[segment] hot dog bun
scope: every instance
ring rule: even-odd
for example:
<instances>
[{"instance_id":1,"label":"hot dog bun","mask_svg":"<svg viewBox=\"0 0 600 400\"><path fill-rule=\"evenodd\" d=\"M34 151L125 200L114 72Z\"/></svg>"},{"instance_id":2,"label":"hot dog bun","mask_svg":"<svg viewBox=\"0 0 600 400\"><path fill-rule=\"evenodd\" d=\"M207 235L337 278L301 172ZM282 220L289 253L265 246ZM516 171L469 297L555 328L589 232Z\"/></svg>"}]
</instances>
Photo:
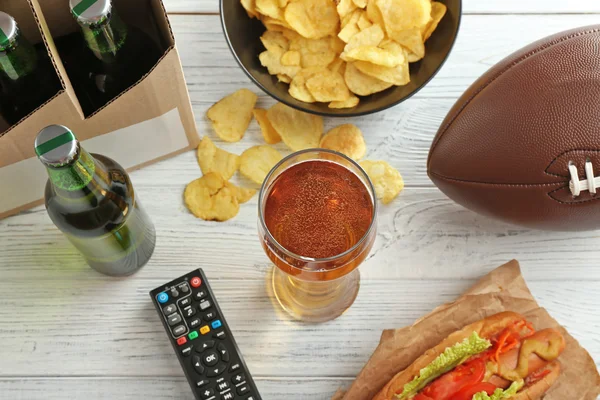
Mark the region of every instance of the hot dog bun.
<instances>
[{"instance_id":1,"label":"hot dog bun","mask_svg":"<svg viewBox=\"0 0 600 400\"><path fill-rule=\"evenodd\" d=\"M525 319L522 315L512 312L502 312L476 322L466 326L462 329L451 334L436 346L428 350L407 368L394 376L372 400L395 400L394 395L403 388L405 384L411 381L414 377L418 375L420 370L428 365L447 348L467 338L475 331L481 338L489 338L496 335L509 325ZM540 398L556 380L560 372L560 364L556 361L544 366L544 369L548 369L552 372L539 381L521 390L517 395L512 398L515 400L535 400ZM559 331L551 330L544 330L539 333L540 336L545 336L552 335L556 332L560 335ZM532 367L536 364L532 363Z\"/></svg>"},{"instance_id":2,"label":"hot dog bun","mask_svg":"<svg viewBox=\"0 0 600 400\"><path fill-rule=\"evenodd\" d=\"M396 392L402 388L416 376L422 368L428 365L440 354L447 348L469 337L473 332L477 332L481 338L486 338L492 336L510 324L525 319L522 315L512 312L502 312L478 321L466 326L462 329L451 334L436 346L428 350L408 367L404 370L395 375L372 400L393 400Z\"/></svg>"}]
</instances>

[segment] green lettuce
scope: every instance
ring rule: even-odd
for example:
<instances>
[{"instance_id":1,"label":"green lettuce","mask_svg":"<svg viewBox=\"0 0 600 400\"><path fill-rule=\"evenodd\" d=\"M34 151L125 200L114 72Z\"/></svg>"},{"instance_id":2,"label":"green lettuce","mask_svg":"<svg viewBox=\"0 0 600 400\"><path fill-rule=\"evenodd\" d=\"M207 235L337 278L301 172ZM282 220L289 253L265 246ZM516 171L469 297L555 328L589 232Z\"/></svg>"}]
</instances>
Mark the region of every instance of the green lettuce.
<instances>
[{"instance_id":1,"label":"green lettuce","mask_svg":"<svg viewBox=\"0 0 600 400\"><path fill-rule=\"evenodd\" d=\"M472 400L498 400L509 399L514 396L515 396L517 392L524 384L522 380L516 381L511 383L510 387L505 390L501 389L502 388L497 388L491 396L486 393L487 392L482 392L478 393L473 396Z\"/></svg>"},{"instance_id":2,"label":"green lettuce","mask_svg":"<svg viewBox=\"0 0 600 400\"><path fill-rule=\"evenodd\" d=\"M428 365L420 370L418 375L411 381L404 385L403 390L401 394L396 394L395 397L400 400L410 399L428 384L443 374L451 370L465 361L472 356L480 353L492 346L489 340L481 338L475 331L470 336L463 341L445 349L446 350Z\"/></svg>"}]
</instances>

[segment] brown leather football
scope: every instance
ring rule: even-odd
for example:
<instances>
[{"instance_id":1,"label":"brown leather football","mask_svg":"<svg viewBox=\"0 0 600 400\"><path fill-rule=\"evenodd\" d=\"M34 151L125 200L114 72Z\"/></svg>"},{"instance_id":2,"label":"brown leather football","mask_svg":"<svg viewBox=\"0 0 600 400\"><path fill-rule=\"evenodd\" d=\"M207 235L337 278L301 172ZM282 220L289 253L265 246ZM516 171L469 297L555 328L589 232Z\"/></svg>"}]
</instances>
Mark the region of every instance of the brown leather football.
<instances>
[{"instance_id":1,"label":"brown leather football","mask_svg":"<svg viewBox=\"0 0 600 400\"><path fill-rule=\"evenodd\" d=\"M450 198L471 210L509 222L529 227L553 230L587 230L600 228L600 24L563 32L538 41L512 54L487 71L462 95L445 118L431 146L428 161L428 173L433 182Z\"/></svg>"}]
</instances>

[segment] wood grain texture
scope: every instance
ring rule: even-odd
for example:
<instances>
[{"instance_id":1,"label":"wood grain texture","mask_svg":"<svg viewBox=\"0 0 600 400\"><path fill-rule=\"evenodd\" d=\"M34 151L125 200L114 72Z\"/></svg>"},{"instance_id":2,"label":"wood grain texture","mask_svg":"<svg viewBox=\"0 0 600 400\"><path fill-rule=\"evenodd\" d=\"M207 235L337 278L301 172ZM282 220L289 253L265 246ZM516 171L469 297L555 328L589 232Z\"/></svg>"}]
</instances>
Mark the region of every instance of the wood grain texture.
<instances>
[{"instance_id":1,"label":"wood grain texture","mask_svg":"<svg viewBox=\"0 0 600 400\"><path fill-rule=\"evenodd\" d=\"M19 293L19 296L3 297L0 312L0 334L2 338L3 354L0 364L2 376L111 376L180 377L182 372L148 295L149 291L165 281L145 279L115 279L100 277L93 279L74 279L54 273L36 276L36 282L29 280L14 280L0 283L0 293ZM358 373L377 345L382 329L406 326L441 303L452 301L473 282L469 280L454 282L439 280L402 281L386 280L363 280L357 300L347 313L336 320L322 324L305 324L293 322L276 307L266 284L266 273L262 280L212 280L212 287L253 375L273 377L352 377ZM598 313L597 282L531 282L531 287L541 304L589 350L596 361L600 363L600 343L596 334L600 329L600 317ZM44 282L43 288L35 283Z\"/></svg>"},{"instance_id":2,"label":"wood grain texture","mask_svg":"<svg viewBox=\"0 0 600 400\"><path fill-rule=\"evenodd\" d=\"M135 399L148 400L154 399L159 400L194 400L186 380L182 378L130 378L109 377L105 378L69 378L47 379L42 378L28 379L0 379L0 399L11 400L63 400L67 398L82 399L129 400ZM302 379L292 378L283 380L279 379L258 378L256 383L264 399L279 399L316 400L329 399L338 387L346 387L349 383L349 379L316 379L312 378Z\"/></svg>"},{"instance_id":3,"label":"wood grain texture","mask_svg":"<svg viewBox=\"0 0 600 400\"><path fill-rule=\"evenodd\" d=\"M549 14L572 13L600 13L600 5L598 1L594 0L524 0L463 0L463 13L468 14L478 13L491 14ZM219 13L219 0L163 0L169 13Z\"/></svg>"}]
</instances>

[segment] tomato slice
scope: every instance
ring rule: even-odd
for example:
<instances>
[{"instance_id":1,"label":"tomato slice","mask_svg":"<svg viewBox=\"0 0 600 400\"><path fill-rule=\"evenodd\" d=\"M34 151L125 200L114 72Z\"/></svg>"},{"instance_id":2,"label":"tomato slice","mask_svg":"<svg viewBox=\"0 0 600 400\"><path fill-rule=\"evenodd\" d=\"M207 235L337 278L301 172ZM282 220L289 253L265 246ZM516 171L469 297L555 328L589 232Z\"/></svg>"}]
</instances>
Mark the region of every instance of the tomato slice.
<instances>
[{"instance_id":1,"label":"tomato slice","mask_svg":"<svg viewBox=\"0 0 600 400\"><path fill-rule=\"evenodd\" d=\"M432 400L431 398L421 393L419 393L412 399L415 400Z\"/></svg>"},{"instance_id":2,"label":"tomato slice","mask_svg":"<svg viewBox=\"0 0 600 400\"><path fill-rule=\"evenodd\" d=\"M485 361L481 358L476 358L455 368L455 369L439 377L423 389L420 393L434 400L449 400L452 396L463 388L480 383L483 379L485 372Z\"/></svg>"},{"instance_id":3,"label":"tomato slice","mask_svg":"<svg viewBox=\"0 0 600 400\"><path fill-rule=\"evenodd\" d=\"M465 387L452 396L449 400L472 400L473 396L478 393L485 392L489 395L493 394L493 393L496 388L496 386L490 383L486 382L481 382L474 385Z\"/></svg>"}]
</instances>

